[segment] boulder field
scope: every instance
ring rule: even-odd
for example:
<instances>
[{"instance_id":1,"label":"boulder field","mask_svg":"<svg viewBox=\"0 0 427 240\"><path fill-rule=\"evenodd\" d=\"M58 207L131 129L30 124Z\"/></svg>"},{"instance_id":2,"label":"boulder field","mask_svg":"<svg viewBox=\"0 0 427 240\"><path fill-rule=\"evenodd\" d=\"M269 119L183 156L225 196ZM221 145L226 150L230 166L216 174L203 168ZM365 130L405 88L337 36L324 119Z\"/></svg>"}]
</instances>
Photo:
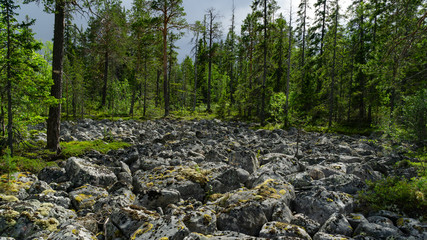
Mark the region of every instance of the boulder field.
<instances>
[{"instance_id":1,"label":"boulder field","mask_svg":"<svg viewBox=\"0 0 427 240\"><path fill-rule=\"evenodd\" d=\"M94 151L79 157L72 157L60 163L58 167L47 167L36 175L29 173L16 173L13 180L14 190L0 196L0 240L13 239L109 239L201 240L210 239L312 239L316 240L337 239L427 239L427 224L397 213L383 210L372 212L365 211L357 202L357 192L366 187L365 180L375 181L389 175L415 176L416 171L410 168L398 169L392 167L404 157L383 147L367 137L300 132L292 128L288 130L252 130L251 125L239 122L222 122L218 120L184 121L173 120L139 121L96 121L87 119L76 122L63 122L61 130L62 141L76 141L102 139L108 136L131 143L131 147L102 154ZM46 137L41 133L36 140L42 140Z\"/></svg>"}]
</instances>

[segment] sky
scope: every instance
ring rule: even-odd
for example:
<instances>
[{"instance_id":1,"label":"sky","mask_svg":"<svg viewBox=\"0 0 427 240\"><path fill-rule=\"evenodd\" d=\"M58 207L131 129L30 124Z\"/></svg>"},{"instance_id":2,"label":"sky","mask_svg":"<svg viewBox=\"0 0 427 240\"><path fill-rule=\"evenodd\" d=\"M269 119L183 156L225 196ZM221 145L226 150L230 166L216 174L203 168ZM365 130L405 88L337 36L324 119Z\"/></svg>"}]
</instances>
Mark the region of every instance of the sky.
<instances>
[{"instance_id":1,"label":"sky","mask_svg":"<svg viewBox=\"0 0 427 240\"><path fill-rule=\"evenodd\" d=\"M231 24L233 0L183 0L183 6L187 15L185 17L190 24L198 20L202 21L204 15L209 8L214 8L219 14L220 18L218 19L222 24L223 37L225 37ZM22 21L26 15L37 20L33 29L36 34L35 38L44 42L48 40L52 42L53 32L54 15L45 13L42 4L38 5L34 3L22 5L22 0L18 0L17 3L22 7L18 11L19 15L17 19ZM244 19L251 10L250 6L253 0L234 0L235 8L236 31L240 34L240 26ZM186 32L185 36L177 42L178 50L178 58L180 62L187 56L191 54L192 45L191 40L193 35L189 32ZM278 14L283 13L286 19L289 19L290 0L277 0L278 4L280 7ZM85 17L77 16L75 18L78 25L86 26L87 19ZM132 4L132 0L122 0L123 5L126 9L130 9ZM293 18L295 19L297 7L299 0L293 0Z\"/></svg>"}]
</instances>

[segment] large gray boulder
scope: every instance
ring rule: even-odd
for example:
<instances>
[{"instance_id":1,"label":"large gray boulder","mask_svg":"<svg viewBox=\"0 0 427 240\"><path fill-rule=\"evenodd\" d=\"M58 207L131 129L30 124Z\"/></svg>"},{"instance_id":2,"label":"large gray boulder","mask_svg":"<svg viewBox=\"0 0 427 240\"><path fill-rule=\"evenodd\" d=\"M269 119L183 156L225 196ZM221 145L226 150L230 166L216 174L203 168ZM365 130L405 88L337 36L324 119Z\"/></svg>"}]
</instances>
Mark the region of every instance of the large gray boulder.
<instances>
[{"instance_id":1,"label":"large gray boulder","mask_svg":"<svg viewBox=\"0 0 427 240\"><path fill-rule=\"evenodd\" d=\"M151 223L161 218L158 213L141 208L131 207L127 207L123 208L114 210L110 216L107 222L107 226L108 224L107 230L115 229L116 227L123 239L130 239L134 234L134 232L146 223ZM116 231L107 231L107 239L111 239L115 237L118 237Z\"/></svg>"},{"instance_id":2,"label":"large gray boulder","mask_svg":"<svg viewBox=\"0 0 427 240\"><path fill-rule=\"evenodd\" d=\"M312 219L318 222L322 225L329 219L332 214L337 213L343 213L341 214L351 213L353 209L353 197L348 194L337 192L329 191L323 187L315 187L309 191L303 192L296 195L293 206L294 206L294 210L298 213L302 213L306 215Z\"/></svg>"},{"instance_id":3,"label":"large gray boulder","mask_svg":"<svg viewBox=\"0 0 427 240\"><path fill-rule=\"evenodd\" d=\"M206 208L204 206L193 211L187 211L183 219L184 223L191 232L195 232L207 235L211 234L217 231L217 219L216 215L214 211Z\"/></svg>"},{"instance_id":4,"label":"large gray boulder","mask_svg":"<svg viewBox=\"0 0 427 240\"><path fill-rule=\"evenodd\" d=\"M224 172L217 177L210 181L210 185L213 186L211 190L215 193L226 193L244 186L245 182L249 179L250 174L245 170L240 168L229 168Z\"/></svg>"},{"instance_id":5,"label":"large gray boulder","mask_svg":"<svg viewBox=\"0 0 427 240\"><path fill-rule=\"evenodd\" d=\"M362 222L362 223L358 225L354 232L354 236L359 236L357 235L373 237L375 239L386 239L389 237L395 237L402 236L403 234L399 229L387 227L378 224L366 222Z\"/></svg>"},{"instance_id":6,"label":"large gray boulder","mask_svg":"<svg viewBox=\"0 0 427 240\"><path fill-rule=\"evenodd\" d=\"M92 163L87 160L80 158L72 157L67 160L65 167L66 172L71 182L73 182L75 187L81 186L85 184L90 184L95 186L99 186L106 187L116 182L117 178L115 174L110 170L107 167L98 165Z\"/></svg>"},{"instance_id":7,"label":"large gray boulder","mask_svg":"<svg viewBox=\"0 0 427 240\"><path fill-rule=\"evenodd\" d=\"M354 230L343 214L334 213L324 224L320 229L319 232L322 232L332 234L337 234L346 236L351 237L353 233Z\"/></svg>"},{"instance_id":8,"label":"large gray boulder","mask_svg":"<svg viewBox=\"0 0 427 240\"><path fill-rule=\"evenodd\" d=\"M167 239L182 240L191 233L182 221L181 221L179 217L173 215L166 218L160 218L153 221L147 221L141 226L131 235L130 239L140 240L153 239Z\"/></svg>"},{"instance_id":9,"label":"large gray boulder","mask_svg":"<svg viewBox=\"0 0 427 240\"><path fill-rule=\"evenodd\" d=\"M236 207L218 215L217 224L219 230L224 231L228 230L243 233L252 236L258 236L264 224L268 222L268 221L262 208L258 202L251 203Z\"/></svg>"},{"instance_id":10,"label":"large gray boulder","mask_svg":"<svg viewBox=\"0 0 427 240\"><path fill-rule=\"evenodd\" d=\"M305 229L310 236L312 236L317 233L319 229L322 226L316 221L311 219L305 215L300 213L293 216L295 217L291 220L291 224L299 226Z\"/></svg>"},{"instance_id":11,"label":"large gray boulder","mask_svg":"<svg viewBox=\"0 0 427 240\"><path fill-rule=\"evenodd\" d=\"M249 172L249 173L253 173L258 169L259 165L259 163L255 153L249 150L239 150L241 151L236 151L231 153L231 155L229 159L229 164L233 166L241 168Z\"/></svg>"},{"instance_id":12,"label":"large gray boulder","mask_svg":"<svg viewBox=\"0 0 427 240\"><path fill-rule=\"evenodd\" d=\"M67 221L62 223L59 227L59 231L52 232L48 237L48 239L53 240L80 240L93 239L97 239L96 235L91 232L82 226L72 221Z\"/></svg>"},{"instance_id":13,"label":"large gray boulder","mask_svg":"<svg viewBox=\"0 0 427 240\"><path fill-rule=\"evenodd\" d=\"M77 212L83 211L82 214L85 214L86 212L94 210L94 207L97 202L104 198L107 198L109 195L107 191L103 188L98 187L87 184L78 188L77 188L69 193L69 196L71 200L73 207L73 208L77 210Z\"/></svg>"},{"instance_id":14,"label":"large gray boulder","mask_svg":"<svg viewBox=\"0 0 427 240\"><path fill-rule=\"evenodd\" d=\"M310 240L312 239L308 233L301 227L294 225L286 223L278 222L267 222L262 228L259 236L262 237L270 239L279 239L277 238L286 239L290 239L294 238L304 240Z\"/></svg>"}]
</instances>

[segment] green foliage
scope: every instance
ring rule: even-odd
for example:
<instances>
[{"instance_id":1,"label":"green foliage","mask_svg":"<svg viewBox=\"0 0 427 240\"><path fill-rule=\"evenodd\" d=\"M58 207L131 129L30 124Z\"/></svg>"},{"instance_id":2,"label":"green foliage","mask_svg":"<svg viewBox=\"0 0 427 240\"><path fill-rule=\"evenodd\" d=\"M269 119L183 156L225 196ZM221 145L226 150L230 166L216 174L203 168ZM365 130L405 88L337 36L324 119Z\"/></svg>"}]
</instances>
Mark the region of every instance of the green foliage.
<instances>
[{"instance_id":1,"label":"green foliage","mask_svg":"<svg viewBox=\"0 0 427 240\"><path fill-rule=\"evenodd\" d=\"M93 141L77 141L65 142L61 143L62 151L61 156L64 158L68 158L74 156L80 156L92 150L98 151L101 153L106 153L111 150L116 150L122 148L128 147L131 145L128 143L115 141L109 142L108 143L102 140L97 140Z\"/></svg>"},{"instance_id":2,"label":"green foliage","mask_svg":"<svg viewBox=\"0 0 427 240\"><path fill-rule=\"evenodd\" d=\"M427 218L427 177L414 178L410 180L404 179L397 177L388 177L388 178L374 182L367 182L369 188L359 193L359 199L361 203L369 206L369 208L378 210L381 209L385 209L393 211L399 211L412 216Z\"/></svg>"},{"instance_id":3,"label":"green foliage","mask_svg":"<svg viewBox=\"0 0 427 240\"><path fill-rule=\"evenodd\" d=\"M281 92L273 94L270 100L269 114L270 114L273 121L278 122L284 122L285 114L286 99L286 95L284 92Z\"/></svg>"},{"instance_id":4,"label":"green foliage","mask_svg":"<svg viewBox=\"0 0 427 240\"><path fill-rule=\"evenodd\" d=\"M423 145L427 145L427 89L423 89L419 91L413 96L409 96L405 98L406 101L403 107L403 121L407 131L411 140L415 140L419 143Z\"/></svg>"},{"instance_id":5,"label":"green foliage","mask_svg":"<svg viewBox=\"0 0 427 240\"><path fill-rule=\"evenodd\" d=\"M8 173L11 174L15 172L29 172L36 173L48 166L56 166L56 162L49 162L43 159L39 158L31 158L23 156L18 156L10 157L10 153L8 154L6 150L6 153L2 156L2 160L0 164L0 175Z\"/></svg>"}]
</instances>

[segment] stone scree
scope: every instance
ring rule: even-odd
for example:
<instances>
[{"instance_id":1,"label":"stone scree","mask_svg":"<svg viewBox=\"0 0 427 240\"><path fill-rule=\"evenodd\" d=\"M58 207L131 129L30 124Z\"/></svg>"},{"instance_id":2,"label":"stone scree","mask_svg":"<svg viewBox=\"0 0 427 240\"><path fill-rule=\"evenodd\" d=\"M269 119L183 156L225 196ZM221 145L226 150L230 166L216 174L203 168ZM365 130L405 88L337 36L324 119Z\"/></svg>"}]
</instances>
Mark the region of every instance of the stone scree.
<instances>
[{"instance_id":1,"label":"stone scree","mask_svg":"<svg viewBox=\"0 0 427 240\"><path fill-rule=\"evenodd\" d=\"M198 240L205 239L419 239L427 239L427 224L389 211L362 212L355 199L356 193L366 187L365 180L377 180L387 175L396 174L393 164L403 158L397 153L389 152L363 137L301 132L295 130L252 130L252 125L238 122L222 122L218 120L185 121L163 120L140 122L133 121L84 120L77 122L64 122L61 127L61 141L77 141L101 139L110 137L131 143L131 147L103 154L93 151L79 157L72 157L54 167L45 168L37 176L29 173L15 173L13 183L17 191L0 195L0 239L150 239ZM407 168L404 173L410 177L415 172ZM45 140L45 135L40 134L33 140ZM298 153L296 139L300 139ZM34 129L43 129L43 126L35 126Z\"/></svg>"}]
</instances>

